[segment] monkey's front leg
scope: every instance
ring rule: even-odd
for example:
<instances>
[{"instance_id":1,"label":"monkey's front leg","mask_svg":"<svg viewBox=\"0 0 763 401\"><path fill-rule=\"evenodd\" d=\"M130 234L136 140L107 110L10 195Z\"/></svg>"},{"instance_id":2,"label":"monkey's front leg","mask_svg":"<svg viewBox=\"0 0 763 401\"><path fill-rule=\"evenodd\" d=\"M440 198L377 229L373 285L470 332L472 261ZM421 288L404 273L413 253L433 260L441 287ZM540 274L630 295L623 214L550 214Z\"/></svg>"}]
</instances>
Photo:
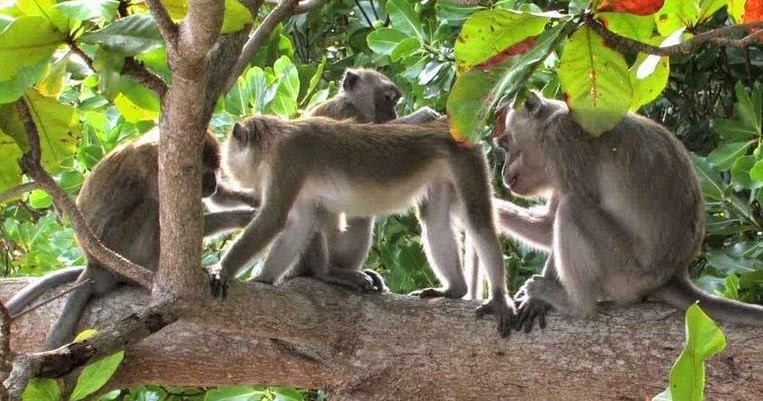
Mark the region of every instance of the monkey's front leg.
<instances>
[{"instance_id":1,"label":"monkey's front leg","mask_svg":"<svg viewBox=\"0 0 763 401\"><path fill-rule=\"evenodd\" d=\"M204 237L214 235L238 228L246 227L253 219L257 211L253 209L243 209L241 210L235 210L219 212L206 213L204 216Z\"/></svg>"},{"instance_id":2,"label":"monkey's front leg","mask_svg":"<svg viewBox=\"0 0 763 401\"><path fill-rule=\"evenodd\" d=\"M424 106L409 114L391 121L389 123L412 124L420 124L430 122L435 120L441 117L439 113L429 107Z\"/></svg>"},{"instance_id":3,"label":"monkey's front leg","mask_svg":"<svg viewBox=\"0 0 763 401\"><path fill-rule=\"evenodd\" d=\"M554 217L556 210L556 204L555 197L552 197L547 204L545 212L539 213L534 210L523 208L505 200L494 198L493 201L498 219L498 231L547 251L551 250L552 244Z\"/></svg>"}]
</instances>

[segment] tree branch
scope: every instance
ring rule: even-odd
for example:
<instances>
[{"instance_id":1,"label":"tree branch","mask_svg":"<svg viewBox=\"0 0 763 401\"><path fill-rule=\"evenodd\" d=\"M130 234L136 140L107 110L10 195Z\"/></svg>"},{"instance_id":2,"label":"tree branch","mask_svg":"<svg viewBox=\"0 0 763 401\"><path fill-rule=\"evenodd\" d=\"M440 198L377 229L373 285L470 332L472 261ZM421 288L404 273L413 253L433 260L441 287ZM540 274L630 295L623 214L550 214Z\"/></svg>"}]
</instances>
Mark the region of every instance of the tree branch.
<instances>
[{"instance_id":1,"label":"tree branch","mask_svg":"<svg viewBox=\"0 0 763 401\"><path fill-rule=\"evenodd\" d=\"M126 277L147 288L152 285L153 277L152 272L126 259L103 245L95 236L77 207L70 197L60 189L53 179L42 167L40 163L41 153L38 133L30 109L25 100L21 98L16 104L21 119L24 125L27 134L29 150L23 155L19 163L23 172L35 181L40 187L51 195L57 207L68 215L80 245L96 259L113 271Z\"/></svg>"},{"instance_id":2,"label":"tree branch","mask_svg":"<svg viewBox=\"0 0 763 401\"><path fill-rule=\"evenodd\" d=\"M16 197L24 193L32 191L39 188L38 184L34 182L26 182L28 183L21 184L15 187L9 189L4 192L0 193L0 204L8 200Z\"/></svg>"},{"instance_id":3,"label":"tree branch","mask_svg":"<svg viewBox=\"0 0 763 401\"><path fill-rule=\"evenodd\" d=\"M178 304L179 320L140 342L129 346L123 362L108 388L116 388L151 384L197 386L253 385L262 384L328 389L330 400L455 399L590 400L649 399L666 388L671 366L679 354L685 340L683 313L661 304L645 303L626 308L603 304L594 320L565 319L551 314L546 330L529 333L513 333L509 339L500 339L491 320L474 319L475 302L455 300L424 300L414 297L386 294L359 294L300 277L281 288L251 283L234 283L228 299ZM707 362L706 399L760 399L763 395L763 345L759 328L727 325L723 326L728 348ZM123 287L111 296L94 300L80 327L98 327L97 320L113 319L147 300L141 291ZM13 343L15 349L33 349L46 331L46 319L53 319L60 302L14 321ZM0 294L11 294L10 281L0 281Z\"/></svg>"},{"instance_id":4,"label":"tree branch","mask_svg":"<svg viewBox=\"0 0 763 401\"><path fill-rule=\"evenodd\" d=\"M303 7L297 6L297 0L281 0L277 5L267 16L257 28L245 45L238 60L233 68L223 92L228 92L245 69L252 57L259 49L278 24L290 16L301 13L310 11L323 5L326 0L310 0L300 3Z\"/></svg>"},{"instance_id":5,"label":"tree branch","mask_svg":"<svg viewBox=\"0 0 763 401\"><path fill-rule=\"evenodd\" d=\"M0 401L5 401L9 400L9 396L8 391L4 383L6 379L10 376L13 366L11 362L12 357L10 347L11 331L10 333L11 320L8 311L3 303L0 303Z\"/></svg>"},{"instance_id":6,"label":"tree branch","mask_svg":"<svg viewBox=\"0 0 763 401\"><path fill-rule=\"evenodd\" d=\"M749 23L730 26L715 29L699 34L684 42L675 45L663 47L654 46L622 36L610 31L599 21L595 19L593 14L587 14L584 20L586 25L590 27L598 34L603 37L606 43L621 52L639 52L661 56L668 56L683 53L687 53L695 47L708 43L712 43L725 46L745 47L757 40L757 34L748 35L744 39L738 40L733 40L726 37L727 36L739 32L749 31L755 28L759 28L763 27L763 21Z\"/></svg>"},{"instance_id":7,"label":"tree branch","mask_svg":"<svg viewBox=\"0 0 763 401\"><path fill-rule=\"evenodd\" d=\"M178 35L178 27L172 20L169 14L159 0L144 0L149 9L152 16L156 22L159 31L165 40L168 52L172 49L174 50L177 45Z\"/></svg>"}]
</instances>

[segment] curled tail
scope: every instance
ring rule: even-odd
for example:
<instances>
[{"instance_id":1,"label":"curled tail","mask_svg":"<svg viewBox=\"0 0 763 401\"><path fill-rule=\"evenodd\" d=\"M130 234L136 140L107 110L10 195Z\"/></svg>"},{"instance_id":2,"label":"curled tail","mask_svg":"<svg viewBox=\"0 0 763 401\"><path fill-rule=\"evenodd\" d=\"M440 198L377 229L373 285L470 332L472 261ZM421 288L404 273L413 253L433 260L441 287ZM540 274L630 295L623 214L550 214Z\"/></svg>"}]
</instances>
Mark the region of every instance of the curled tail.
<instances>
[{"instance_id":1,"label":"curled tail","mask_svg":"<svg viewBox=\"0 0 763 401\"><path fill-rule=\"evenodd\" d=\"M694 285L685 276L675 276L663 287L654 293L652 297L684 310L694 303L698 301L701 308L712 318L723 322L745 324L757 326L763 326L763 306L740 302L716 296L704 292Z\"/></svg>"},{"instance_id":2,"label":"curled tail","mask_svg":"<svg viewBox=\"0 0 763 401\"><path fill-rule=\"evenodd\" d=\"M86 269L83 267L76 267L72 268L61 269L50 273L31 283L25 287L8 300L6 304L9 314L12 316L20 312L34 300L47 291L52 288L62 284L75 281L82 273Z\"/></svg>"}]
</instances>

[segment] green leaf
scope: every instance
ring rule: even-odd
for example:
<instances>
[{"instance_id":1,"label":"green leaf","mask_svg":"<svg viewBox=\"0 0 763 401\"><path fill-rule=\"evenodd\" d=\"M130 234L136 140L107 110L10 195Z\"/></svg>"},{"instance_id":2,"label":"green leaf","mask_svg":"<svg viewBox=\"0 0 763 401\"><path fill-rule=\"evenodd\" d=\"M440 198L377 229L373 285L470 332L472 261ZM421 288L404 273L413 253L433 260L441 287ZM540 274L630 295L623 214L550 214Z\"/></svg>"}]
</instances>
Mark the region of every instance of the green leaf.
<instances>
[{"instance_id":1,"label":"green leaf","mask_svg":"<svg viewBox=\"0 0 763 401\"><path fill-rule=\"evenodd\" d=\"M15 76L8 80L0 82L0 104L15 102L18 99L31 87L43 77L48 69L49 59L44 58L30 66L21 69Z\"/></svg>"},{"instance_id":2,"label":"green leaf","mask_svg":"<svg viewBox=\"0 0 763 401\"><path fill-rule=\"evenodd\" d=\"M37 88L41 94L51 97L56 97L60 95L64 88L65 84L65 78L67 73L66 68L69 62L68 57L61 57L61 58L52 64L51 64L47 74L43 80L38 83Z\"/></svg>"},{"instance_id":3,"label":"green leaf","mask_svg":"<svg viewBox=\"0 0 763 401\"><path fill-rule=\"evenodd\" d=\"M273 390L276 395L274 401L303 401L304 398L300 392L293 388L283 387L281 388L277 388Z\"/></svg>"},{"instance_id":4,"label":"green leaf","mask_svg":"<svg viewBox=\"0 0 763 401\"><path fill-rule=\"evenodd\" d=\"M738 290L739 288L739 279L736 274L733 273L728 275L724 281L724 290L722 295L727 298L738 300L740 299Z\"/></svg>"},{"instance_id":5,"label":"green leaf","mask_svg":"<svg viewBox=\"0 0 763 401\"><path fill-rule=\"evenodd\" d=\"M472 68L458 79L451 90L447 102L447 109L451 135L458 141L464 141L472 143L478 141L488 114L502 96L512 98L524 85L538 64L545 60L564 38L566 32L574 27L574 22L560 23L546 31L537 38L533 47L526 52L513 58L505 59L488 69Z\"/></svg>"},{"instance_id":6,"label":"green leaf","mask_svg":"<svg viewBox=\"0 0 763 401\"><path fill-rule=\"evenodd\" d=\"M61 32L68 32L69 24L68 18L56 8L55 9L56 0L16 0L16 4L20 11L29 16L36 16L43 17L46 19Z\"/></svg>"},{"instance_id":7,"label":"green leaf","mask_svg":"<svg viewBox=\"0 0 763 401\"><path fill-rule=\"evenodd\" d=\"M53 379L46 379L32 378L29 382L22 395L22 401L60 401L61 397L61 391L57 382Z\"/></svg>"},{"instance_id":8,"label":"green leaf","mask_svg":"<svg viewBox=\"0 0 763 401\"><path fill-rule=\"evenodd\" d=\"M656 99L667 85L670 69L669 57L660 57L655 60L657 61L651 74L643 78L638 77L639 66L646 60L650 58L647 55L640 53L635 62L629 71L630 79L633 90L633 98L629 109L634 112L644 105Z\"/></svg>"},{"instance_id":9,"label":"green leaf","mask_svg":"<svg viewBox=\"0 0 763 401\"><path fill-rule=\"evenodd\" d=\"M486 8L477 4L471 5L464 4L448 1L439 1L435 3L435 9L437 20L442 21L451 26L462 26L464 21L476 12L477 12Z\"/></svg>"},{"instance_id":10,"label":"green leaf","mask_svg":"<svg viewBox=\"0 0 763 401\"><path fill-rule=\"evenodd\" d=\"M71 19L81 21L97 19L101 19L105 21L111 21L116 14L120 2L116 0L71 0L59 3L53 6L63 14L67 16Z\"/></svg>"},{"instance_id":11,"label":"green leaf","mask_svg":"<svg viewBox=\"0 0 763 401\"><path fill-rule=\"evenodd\" d=\"M221 31L222 34L237 32L244 28L248 24L252 24L254 21L250 12L243 4L235 0L225 0L225 6L223 24ZM184 18L188 10L188 0L160 0L165 7L174 21L178 21Z\"/></svg>"},{"instance_id":12,"label":"green leaf","mask_svg":"<svg viewBox=\"0 0 763 401\"><path fill-rule=\"evenodd\" d=\"M596 136L614 127L628 111L632 102L632 90L627 65L622 54L606 46L603 39L588 27L582 27L571 36L565 47L560 63L558 75L574 120L591 135Z\"/></svg>"},{"instance_id":13,"label":"green leaf","mask_svg":"<svg viewBox=\"0 0 763 401\"><path fill-rule=\"evenodd\" d=\"M763 179L763 160L757 160L749 172L750 179L756 182L752 186L756 188L763 186Z\"/></svg>"},{"instance_id":14,"label":"green leaf","mask_svg":"<svg viewBox=\"0 0 763 401\"><path fill-rule=\"evenodd\" d=\"M667 36L679 29L695 26L699 18L699 1L673 0L666 0L661 8L654 16L658 31L663 36Z\"/></svg>"},{"instance_id":15,"label":"green leaf","mask_svg":"<svg viewBox=\"0 0 763 401\"><path fill-rule=\"evenodd\" d=\"M422 42L426 39L422 29L423 26L417 14L414 10L412 4L409 0L388 0L386 4L386 10L392 23L392 26L401 31L410 35L414 35Z\"/></svg>"},{"instance_id":16,"label":"green leaf","mask_svg":"<svg viewBox=\"0 0 763 401\"><path fill-rule=\"evenodd\" d=\"M390 54L392 61L399 61L409 56L419 49L421 48L421 44L417 38L408 37L397 44L394 48Z\"/></svg>"},{"instance_id":17,"label":"green leaf","mask_svg":"<svg viewBox=\"0 0 763 401\"><path fill-rule=\"evenodd\" d=\"M726 5L728 0L702 0L700 3L700 9L698 13L698 22L703 22L710 18L717 11L721 8Z\"/></svg>"},{"instance_id":18,"label":"green leaf","mask_svg":"<svg viewBox=\"0 0 763 401\"><path fill-rule=\"evenodd\" d=\"M736 273L740 274L755 271L763 267L763 262L755 259L751 259L742 257L732 256L723 251L711 250L706 253L705 258L710 265L722 272L726 274L731 274Z\"/></svg>"},{"instance_id":19,"label":"green leaf","mask_svg":"<svg viewBox=\"0 0 763 401\"><path fill-rule=\"evenodd\" d=\"M756 142L752 139L751 141L739 142L723 143L716 148L707 156L707 160L715 165L720 170L727 170L733 165L738 157L744 156L751 145Z\"/></svg>"},{"instance_id":20,"label":"green leaf","mask_svg":"<svg viewBox=\"0 0 763 401\"><path fill-rule=\"evenodd\" d=\"M742 22L742 18L744 14L744 9L746 0L726 0L727 4L728 4L727 11L729 15L734 22L738 24Z\"/></svg>"},{"instance_id":21,"label":"green leaf","mask_svg":"<svg viewBox=\"0 0 763 401\"><path fill-rule=\"evenodd\" d=\"M651 39L655 24L653 15L642 16L634 14L619 12L603 12L596 15L604 24L608 30L625 37L649 44Z\"/></svg>"},{"instance_id":22,"label":"green leaf","mask_svg":"<svg viewBox=\"0 0 763 401\"><path fill-rule=\"evenodd\" d=\"M286 94L296 101L299 94L300 82L298 72L295 65L292 62L287 56L281 56L274 64L273 69L279 81L279 90L282 86Z\"/></svg>"},{"instance_id":23,"label":"green leaf","mask_svg":"<svg viewBox=\"0 0 763 401\"><path fill-rule=\"evenodd\" d=\"M516 44L538 36L543 32L548 19L526 13L497 9L476 12L465 22L457 39L454 48L458 73L463 73L472 67L502 53L507 57L518 54Z\"/></svg>"},{"instance_id":24,"label":"green leaf","mask_svg":"<svg viewBox=\"0 0 763 401\"><path fill-rule=\"evenodd\" d=\"M15 186L20 184L22 179L22 174L18 162L23 153L14 139L1 131L0 132L0 193Z\"/></svg>"},{"instance_id":25,"label":"green leaf","mask_svg":"<svg viewBox=\"0 0 763 401\"><path fill-rule=\"evenodd\" d=\"M73 107L59 103L55 98L45 97L35 91L28 91L26 97L36 126L39 134L42 154L42 165L51 175L61 170L65 160L73 156L76 150L80 129L80 125Z\"/></svg>"},{"instance_id":26,"label":"green leaf","mask_svg":"<svg viewBox=\"0 0 763 401\"><path fill-rule=\"evenodd\" d=\"M7 27L0 35L0 57L4 66L0 69L0 81L6 81L12 78L22 69L36 64L42 60L48 60L58 46L64 43L65 35L52 26L47 19L37 16L23 16L18 18Z\"/></svg>"},{"instance_id":27,"label":"green leaf","mask_svg":"<svg viewBox=\"0 0 763 401\"><path fill-rule=\"evenodd\" d=\"M225 387L209 390L204 397L204 401L257 401L262 400L266 392L258 388L246 386L239 386L235 387Z\"/></svg>"},{"instance_id":28,"label":"green leaf","mask_svg":"<svg viewBox=\"0 0 763 401\"><path fill-rule=\"evenodd\" d=\"M376 53L386 55L390 55L395 47L404 40L410 38L408 35L396 29L390 28L379 28L368 34L367 41L369 48Z\"/></svg>"},{"instance_id":29,"label":"green leaf","mask_svg":"<svg viewBox=\"0 0 763 401\"><path fill-rule=\"evenodd\" d=\"M148 14L135 14L115 21L106 26L102 29L83 34L79 39L81 42L101 45L111 50L116 50L126 56L133 56L164 45L164 41L160 34L152 17Z\"/></svg>"},{"instance_id":30,"label":"green leaf","mask_svg":"<svg viewBox=\"0 0 763 401\"><path fill-rule=\"evenodd\" d=\"M700 180L703 196L709 201L717 201L724 198L724 185L720 174L713 164L709 163L706 158L693 154L691 156Z\"/></svg>"},{"instance_id":31,"label":"green leaf","mask_svg":"<svg viewBox=\"0 0 763 401\"><path fill-rule=\"evenodd\" d=\"M735 90L737 101L734 106L735 112L734 116L736 120L746 122L751 129L759 136L761 135L761 115L763 112L763 104L760 83L756 83L752 91L752 97L748 94L744 85L739 80L735 86Z\"/></svg>"},{"instance_id":32,"label":"green leaf","mask_svg":"<svg viewBox=\"0 0 763 401\"><path fill-rule=\"evenodd\" d=\"M53 205L53 200L51 196L46 192L42 190L35 190L30 192L28 200L30 206L35 209L47 209Z\"/></svg>"},{"instance_id":33,"label":"green leaf","mask_svg":"<svg viewBox=\"0 0 763 401\"><path fill-rule=\"evenodd\" d=\"M157 94L144 86L139 84L130 78L121 76L120 90L121 94L113 101L127 121L134 122L157 119L160 112L160 100Z\"/></svg>"},{"instance_id":34,"label":"green leaf","mask_svg":"<svg viewBox=\"0 0 763 401\"><path fill-rule=\"evenodd\" d=\"M732 183L739 188L752 189L760 187L763 182L759 184L752 182L750 172L754 165L756 164L757 160L754 156L746 156L738 157L732 165L730 170L732 178Z\"/></svg>"},{"instance_id":35,"label":"green leaf","mask_svg":"<svg viewBox=\"0 0 763 401\"><path fill-rule=\"evenodd\" d=\"M670 394L675 400L690 401L702 401L705 381L705 360L722 351L726 346L725 336L715 323L702 311L698 305L694 304L686 310L686 344L681 354L671 370L669 384Z\"/></svg>"},{"instance_id":36,"label":"green leaf","mask_svg":"<svg viewBox=\"0 0 763 401\"><path fill-rule=\"evenodd\" d=\"M104 97L112 99L118 95L122 86L122 69L124 65L125 57L119 51L111 50L101 47L99 47L95 55L93 63L93 68L98 74L98 87Z\"/></svg>"},{"instance_id":37,"label":"green leaf","mask_svg":"<svg viewBox=\"0 0 763 401\"><path fill-rule=\"evenodd\" d=\"M103 358L86 366L78 378L76 386L69 399L71 401L76 401L84 398L101 388L112 376L120 364L124 356L124 350Z\"/></svg>"}]
</instances>

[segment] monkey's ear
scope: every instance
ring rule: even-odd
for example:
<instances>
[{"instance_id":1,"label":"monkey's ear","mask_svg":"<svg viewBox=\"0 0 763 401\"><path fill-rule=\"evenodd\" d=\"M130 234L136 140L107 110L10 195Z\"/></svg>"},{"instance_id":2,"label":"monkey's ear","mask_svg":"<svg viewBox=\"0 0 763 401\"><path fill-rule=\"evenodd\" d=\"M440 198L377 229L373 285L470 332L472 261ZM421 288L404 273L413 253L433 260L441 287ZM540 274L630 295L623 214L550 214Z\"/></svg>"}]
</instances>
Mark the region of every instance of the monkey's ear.
<instances>
[{"instance_id":1,"label":"monkey's ear","mask_svg":"<svg viewBox=\"0 0 763 401\"><path fill-rule=\"evenodd\" d=\"M360 79L360 75L353 70L347 69L344 76L343 83L343 89L346 91L350 91L354 89Z\"/></svg>"},{"instance_id":2,"label":"monkey's ear","mask_svg":"<svg viewBox=\"0 0 763 401\"><path fill-rule=\"evenodd\" d=\"M536 116L540 115L542 109L544 104L543 100L536 92L532 91L529 94L524 103L525 108L531 115Z\"/></svg>"},{"instance_id":3,"label":"monkey's ear","mask_svg":"<svg viewBox=\"0 0 763 401\"><path fill-rule=\"evenodd\" d=\"M232 133L233 138L240 142L240 143L244 143L244 144L248 142L249 133L248 130L238 123L236 123L233 128Z\"/></svg>"}]
</instances>

